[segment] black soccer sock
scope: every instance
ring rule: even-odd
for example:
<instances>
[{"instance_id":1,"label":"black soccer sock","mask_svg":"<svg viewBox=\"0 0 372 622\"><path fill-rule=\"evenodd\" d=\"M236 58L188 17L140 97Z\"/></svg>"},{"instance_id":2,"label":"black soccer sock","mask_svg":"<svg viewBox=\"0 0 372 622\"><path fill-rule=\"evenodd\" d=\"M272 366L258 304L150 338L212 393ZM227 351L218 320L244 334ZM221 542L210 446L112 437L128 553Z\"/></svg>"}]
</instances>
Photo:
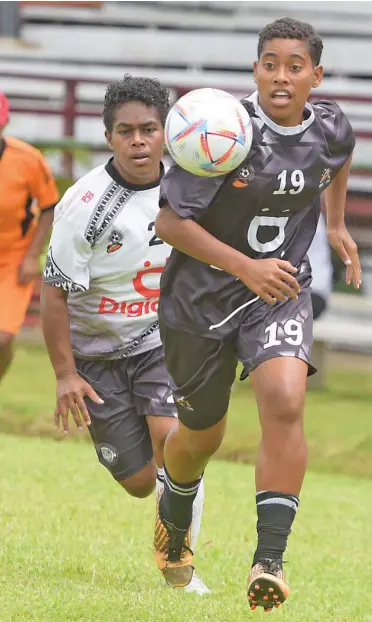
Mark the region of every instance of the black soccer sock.
<instances>
[{"instance_id":1,"label":"black soccer sock","mask_svg":"<svg viewBox=\"0 0 372 622\"><path fill-rule=\"evenodd\" d=\"M258 519L257 523L258 545L254 557L253 566L259 561L265 559L281 560L287 544L287 539L291 531L291 527L299 505L299 500L297 496L293 495L287 495L279 492L271 491L257 492L256 499L257 511Z\"/></svg>"},{"instance_id":2,"label":"black soccer sock","mask_svg":"<svg viewBox=\"0 0 372 622\"><path fill-rule=\"evenodd\" d=\"M191 524L192 518L193 503L198 491L200 484L202 480L202 476L195 481L188 483L179 483L173 480L168 473L164 464L164 491L161 498L160 509L161 518L177 527L178 529L187 530Z\"/></svg>"}]
</instances>

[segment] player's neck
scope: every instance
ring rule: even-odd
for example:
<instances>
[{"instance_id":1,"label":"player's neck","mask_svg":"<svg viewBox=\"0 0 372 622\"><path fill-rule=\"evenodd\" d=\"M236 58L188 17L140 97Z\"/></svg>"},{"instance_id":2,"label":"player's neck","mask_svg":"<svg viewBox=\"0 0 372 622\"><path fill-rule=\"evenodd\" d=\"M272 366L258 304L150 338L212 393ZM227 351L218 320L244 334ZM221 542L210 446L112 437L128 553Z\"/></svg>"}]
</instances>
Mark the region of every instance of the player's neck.
<instances>
[{"instance_id":1,"label":"player's neck","mask_svg":"<svg viewBox=\"0 0 372 622\"><path fill-rule=\"evenodd\" d=\"M152 183L159 179L161 172L161 167L160 162L157 167L145 174L138 177L132 175L124 168L122 166L116 157L114 156L112 163L114 167L119 174L123 180L123 182L126 182L132 185L144 186Z\"/></svg>"},{"instance_id":2,"label":"player's neck","mask_svg":"<svg viewBox=\"0 0 372 622\"><path fill-rule=\"evenodd\" d=\"M262 108L267 117L268 117L277 125L284 127L296 127L302 124L304 120L304 110L300 113L294 114L287 118L280 118L274 117L267 112L264 108Z\"/></svg>"},{"instance_id":3,"label":"player's neck","mask_svg":"<svg viewBox=\"0 0 372 622\"><path fill-rule=\"evenodd\" d=\"M303 108L299 111L294 112L286 118L281 118L275 117L269 113L261 103L259 97L258 97L257 101L258 105L267 117L273 121L276 125L284 127L296 127L302 124L306 117L306 108Z\"/></svg>"}]
</instances>

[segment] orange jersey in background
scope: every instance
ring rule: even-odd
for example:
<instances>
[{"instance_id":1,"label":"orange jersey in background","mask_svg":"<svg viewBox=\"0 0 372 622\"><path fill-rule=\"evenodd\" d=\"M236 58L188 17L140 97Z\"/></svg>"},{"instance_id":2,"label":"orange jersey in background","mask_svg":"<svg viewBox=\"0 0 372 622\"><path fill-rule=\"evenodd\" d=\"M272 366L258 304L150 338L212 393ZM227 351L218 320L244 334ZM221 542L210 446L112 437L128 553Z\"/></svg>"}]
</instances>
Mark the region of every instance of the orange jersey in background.
<instances>
[{"instance_id":1,"label":"orange jersey in background","mask_svg":"<svg viewBox=\"0 0 372 622\"><path fill-rule=\"evenodd\" d=\"M48 164L40 151L22 141L15 138L7 137L0 142L0 257L0 263L4 263L4 255L26 253L32 239L36 226L36 216L38 212L54 206L58 202L59 196L55 182Z\"/></svg>"},{"instance_id":2,"label":"orange jersey in background","mask_svg":"<svg viewBox=\"0 0 372 622\"><path fill-rule=\"evenodd\" d=\"M59 197L57 188L48 164L43 156L38 150L18 139L7 137L0 141L0 331L16 335L23 322L32 294L34 283L23 285L18 284L18 275L19 267L28 249L33 237L37 223L36 217L38 212L53 207L58 201Z\"/></svg>"}]
</instances>

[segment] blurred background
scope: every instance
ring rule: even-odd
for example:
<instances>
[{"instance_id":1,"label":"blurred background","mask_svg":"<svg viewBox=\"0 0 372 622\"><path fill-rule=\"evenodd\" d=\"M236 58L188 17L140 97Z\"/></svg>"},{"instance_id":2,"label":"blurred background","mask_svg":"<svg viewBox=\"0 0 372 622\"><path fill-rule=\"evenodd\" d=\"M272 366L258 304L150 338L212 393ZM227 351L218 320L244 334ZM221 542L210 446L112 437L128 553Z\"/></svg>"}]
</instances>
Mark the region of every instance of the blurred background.
<instances>
[{"instance_id":1,"label":"blurred background","mask_svg":"<svg viewBox=\"0 0 372 622\"><path fill-rule=\"evenodd\" d=\"M10 100L10 121L5 134L26 140L43 151L52 167L62 192L77 178L94 166L105 162L108 156L101 117L103 96L108 82L121 78L125 72L158 78L171 89L172 102L189 90L211 85L229 91L239 97L254 91L252 64L256 57L257 34L265 24L279 17L288 16L311 22L323 37L325 76L323 84L314 94L318 98L336 99L349 118L357 136L346 208L347 224L359 247L363 269L363 285L359 293L344 285L344 267L330 252L323 234L319 232L320 249L313 252L314 262L318 261L314 283L328 305L315 324L316 345L313 352L321 372L313 379L316 386L326 386L327 357L330 351L364 356L362 365L371 361L372 347L372 82L372 2L197 2L146 2L47 2L0 2L0 87ZM40 281L38 282L20 339L40 339L38 312Z\"/></svg>"},{"instance_id":2,"label":"blurred background","mask_svg":"<svg viewBox=\"0 0 372 622\"><path fill-rule=\"evenodd\" d=\"M345 269L330 251L322 221L310 253L314 277L314 309L324 310L315 321L314 361L319 371L308 385L305 424L309 453L309 467L298 521L291 537L288 570L295 594L281 619L309 622L372 621L371 607L366 598L366 570L371 564L368 543L372 538L372 20L372 2L284 2L197 2L171 2L0 2L0 87L10 101L10 122L4 134L29 142L42 150L51 165L61 192L89 169L108 160L101 115L105 86L127 73L159 78L171 91L173 100L195 87L215 86L240 96L254 92L252 70L259 30L274 19L287 16L310 22L323 37L325 78L315 97L335 99L349 117L357 137L346 207L346 223L358 244L363 267L363 286L357 291L344 285ZM0 568L0 619L43 622L184 621L246 622L245 556L253 551L255 522L253 465L261 436L256 403L249 381L234 384L225 440L215 459L206 472L206 505L198 551L198 569L214 593L202 603L165 592L150 560L154 504L151 498L139 501L122 493L95 458L88 432L79 435L72 422L68 438L54 429L55 379L42 339L39 318L39 278L17 345L15 360L0 386Z\"/></svg>"}]
</instances>

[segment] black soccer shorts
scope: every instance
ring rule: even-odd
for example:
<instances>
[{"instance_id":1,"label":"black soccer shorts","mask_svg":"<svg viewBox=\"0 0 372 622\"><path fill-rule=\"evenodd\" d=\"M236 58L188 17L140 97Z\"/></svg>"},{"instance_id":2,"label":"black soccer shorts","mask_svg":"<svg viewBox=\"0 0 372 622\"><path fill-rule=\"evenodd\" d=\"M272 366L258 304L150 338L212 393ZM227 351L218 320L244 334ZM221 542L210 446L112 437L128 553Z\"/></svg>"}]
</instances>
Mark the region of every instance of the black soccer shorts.
<instances>
[{"instance_id":1,"label":"black soccer shorts","mask_svg":"<svg viewBox=\"0 0 372 622\"><path fill-rule=\"evenodd\" d=\"M116 361L88 360L75 359L77 370L80 376L84 378L104 401L103 405L94 403L89 398L85 398L91 421L89 430L94 443L99 461L107 468L116 480L121 481L126 479L142 470L151 460L153 456L152 444L146 418L147 415L176 417L177 413L169 384L170 380L164 360L163 348L161 346L149 351Z\"/></svg>"},{"instance_id":2,"label":"black soccer shorts","mask_svg":"<svg viewBox=\"0 0 372 622\"><path fill-rule=\"evenodd\" d=\"M160 321L160 329L168 371L172 379L172 387L180 421L188 428L196 430L206 429L218 423L228 411L231 389L235 379L238 360L243 364L242 380L246 377L264 361L283 356L297 357L309 364L308 376L317 372L311 362L311 350L313 339L313 319L310 287L304 287L300 292L297 300L289 299L285 302L278 302L272 306L260 300L245 309L238 331L227 341L209 338L193 333L169 328Z\"/></svg>"}]
</instances>

